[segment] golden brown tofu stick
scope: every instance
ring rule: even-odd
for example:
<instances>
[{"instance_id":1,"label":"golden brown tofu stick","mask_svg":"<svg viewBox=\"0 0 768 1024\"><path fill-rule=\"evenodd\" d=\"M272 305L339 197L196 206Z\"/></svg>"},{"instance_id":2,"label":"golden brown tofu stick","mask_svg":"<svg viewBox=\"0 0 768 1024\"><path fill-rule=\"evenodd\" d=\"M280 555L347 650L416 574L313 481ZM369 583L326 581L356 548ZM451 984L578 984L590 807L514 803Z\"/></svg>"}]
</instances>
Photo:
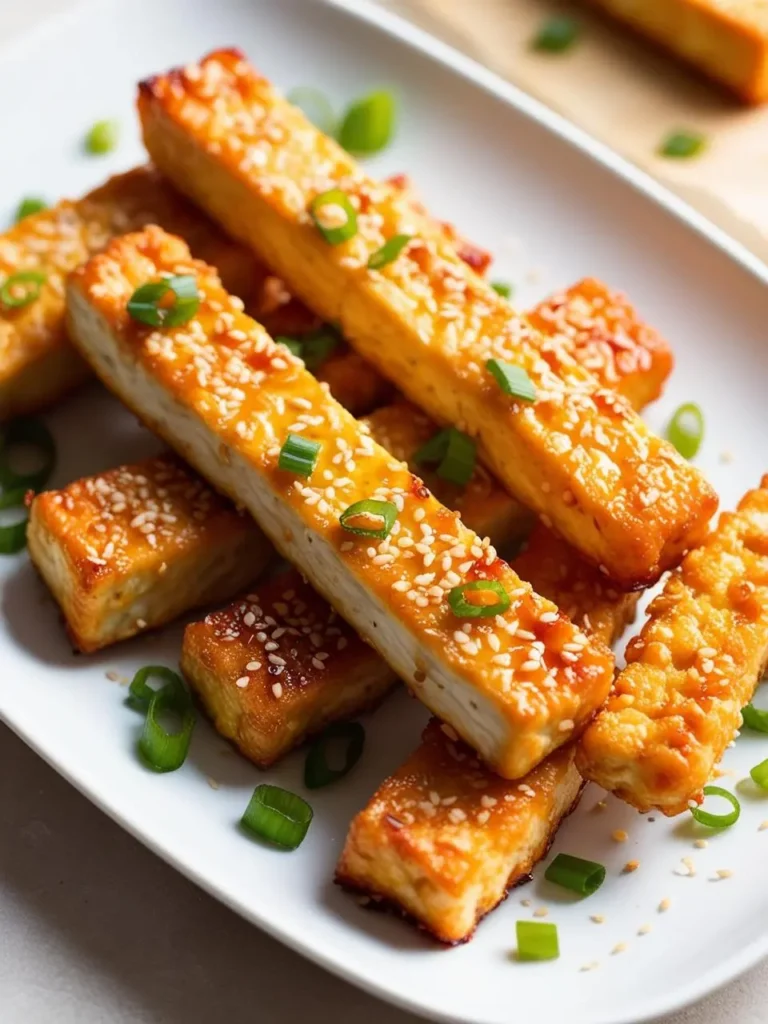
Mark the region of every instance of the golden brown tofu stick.
<instances>
[{"instance_id":1,"label":"golden brown tofu stick","mask_svg":"<svg viewBox=\"0 0 768 1024\"><path fill-rule=\"evenodd\" d=\"M352 345L440 423L453 423L477 437L483 459L508 489L612 577L628 587L650 584L703 534L717 503L714 492L668 443L650 434L631 408L583 369L557 339L546 339L460 259L435 222L420 214L389 184L373 182L344 150L317 130L250 67L241 52L217 51L201 62L142 83L138 102L145 142L154 160L183 192L195 197L216 219L249 245L283 277L291 290L328 321L338 322ZM520 401L504 392L488 365L490 359L509 363L525 373L535 389L534 401ZM367 261L397 233L414 236L398 258L375 270ZM356 234L340 244L330 244L327 235L351 224ZM343 204L354 211L355 224Z\"/></svg>"},{"instance_id":2,"label":"golden brown tofu stick","mask_svg":"<svg viewBox=\"0 0 768 1024\"><path fill-rule=\"evenodd\" d=\"M768 475L757 489L747 493L735 512L725 512L705 543L688 554L650 607L649 616L639 636L628 644L626 668L620 673L607 704L583 736L577 757L581 772L642 811L656 807L669 816L684 812L690 800L700 800L702 789L740 724L741 708L749 702L768 660Z\"/></svg>"}]
</instances>

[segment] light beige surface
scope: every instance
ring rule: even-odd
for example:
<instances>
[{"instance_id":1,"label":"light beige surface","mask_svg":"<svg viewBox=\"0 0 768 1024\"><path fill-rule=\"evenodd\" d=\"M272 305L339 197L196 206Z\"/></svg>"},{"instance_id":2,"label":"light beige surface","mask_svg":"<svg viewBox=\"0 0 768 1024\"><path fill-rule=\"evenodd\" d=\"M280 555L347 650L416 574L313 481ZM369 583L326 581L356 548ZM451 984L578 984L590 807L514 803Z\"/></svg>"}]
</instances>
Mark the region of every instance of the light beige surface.
<instances>
[{"instance_id":1,"label":"light beige surface","mask_svg":"<svg viewBox=\"0 0 768 1024\"><path fill-rule=\"evenodd\" d=\"M318 1024L416 1024L416 1019L380 1003L318 969L235 916L160 861L83 798L5 728L0 725L0 1020L9 1024L205 1024L221 1019L230 1024L282 1024L311 1019ZM664 1019L660 1024L764 1024L768 989L767 963L691 1009ZM0 43L54 11L73 6L75 0L0 0ZM539 7L531 0L457 0L474 8L482 5ZM635 116L629 111L615 117L619 124ZM455 0L422 0L443 6ZM251 0L257 4L292 0Z\"/></svg>"}]
</instances>

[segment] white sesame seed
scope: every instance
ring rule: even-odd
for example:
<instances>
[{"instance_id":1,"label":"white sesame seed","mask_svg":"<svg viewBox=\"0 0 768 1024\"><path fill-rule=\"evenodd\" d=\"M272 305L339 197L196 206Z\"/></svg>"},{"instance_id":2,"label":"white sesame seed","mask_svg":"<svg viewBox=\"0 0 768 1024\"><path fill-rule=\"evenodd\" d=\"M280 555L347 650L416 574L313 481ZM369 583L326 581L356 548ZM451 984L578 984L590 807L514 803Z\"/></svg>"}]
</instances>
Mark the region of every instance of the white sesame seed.
<instances>
[{"instance_id":1,"label":"white sesame seed","mask_svg":"<svg viewBox=\"0 0 768 1024\"><path fill-rule=\"evenodd\" d=\"M246 688L249 684L250 680L248 676L242 676L236 680L236 685L240 688Z\"/></svg>"}]
</instances>

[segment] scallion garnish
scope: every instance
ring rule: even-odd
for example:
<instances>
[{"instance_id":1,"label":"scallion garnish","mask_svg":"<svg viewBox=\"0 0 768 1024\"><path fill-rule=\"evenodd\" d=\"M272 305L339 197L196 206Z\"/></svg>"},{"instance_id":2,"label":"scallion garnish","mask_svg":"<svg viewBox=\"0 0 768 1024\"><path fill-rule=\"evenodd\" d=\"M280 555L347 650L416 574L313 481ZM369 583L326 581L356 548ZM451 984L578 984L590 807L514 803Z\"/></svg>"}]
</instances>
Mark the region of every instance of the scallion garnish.
<instances>
[{"instance_id":1,"label":"scallion garnish","mask_svg":"<svg viewBox=\"0 0 768 1024\"><path fill-rule=\"evenodd\" d=\"M144 324L155 327L171 327L183 325L193 318L199 308L200 300L195 277L191 275L179 275L143 284L134 291L127 305L128 311L132 318ZM174 296L168 303L169 296Z\"/></svg>"},{"instance_id":2,"label":"scallion garnish","mask_svg":"<svg viewBox=\"0 0 768 1024\"><path fill-rule=\"evenodd\" d=\"M5 555L16 554L26 546L26 538L28 515L25 511L21 520L5 525L0 526L0 554ZM22 488L8 491L0 495L0 511L17 508L24 509L25 503L26 490Z\"/></svg>"},{"instance_id":3,"label":"scallion garnish","mask_svg":"<svg viewBox=\"0 0 768 1024\"><path fill-rule=\"evenodd\" d=\"M33 271L23 271L8 276L0 287L0 301L6 308L23 308L38 299L42 288L46 280L46 275L42 273Z\"/></svg>"},{"instance_id":4,"label":"scallion garnish","mask_svg":"<svg viewBox=\"0 0 768 1024\"><path fill-rule=\"evenodd\" d=\"M606 870L601 864L570 855L561 853L557 855L545 871L545 878L549 881L575 892L583 896L590 896L598 890L605 880Z\"/></svg>"},{"instance_id":5,"label":"scallion garnish","mask_svg":"<svg viewBox=\"0 0 768 1024\"><path fill-rule=\"evenodd\" d=\"M764 733L768 733L768 711L754 707L751 703L742 709L742 721L744 725L753 730Z\"/></svg>"},{"instance_id":6,"label":"scallion garnish","mask_svg":"<svg viewBox=\"0 0 768 1024\"><path fill-rule=\"evenodd\" d=\"M301 109L310 122L321 131L329 135L335 135L338 123L337 118L330 100L321 90L306 86L301 86L293 89L287 95L288 102Z\"/></svg>"},{"instance_id":7,"label":"scallion garnish","mask_svg":"<svg viewBox=\"0 0 768 1024\"><path fill-rule=\"evenodd\" d=\"M331 327L326 325L313 332L298 337L284 336L277 336L275 340L289 349L295 356L303 361L307 369L314 374L337 348L341 340L337 332Z\"/></svg>"},{"instance_id":8,"label":"scallion garnish","mask_svg":"<svg viewBox=\"0 0 768 1024\"><path fill-rule=\"evenodd\" d=\"M509 283L500 281L491 282L491 287L501 296L506 299L512 298L513 290L513 286Z\"/></svg>"},{"instance_id":9,"label":"scallion garnish","mask_svg":"<svg viewBox=\"0 0 768 1024\"><path fill-rule=\"evenodd\" d=\"M716 829L720 829L732 826L738 819L740 815L740 803L732 793L718 786L709 785L704 787L703 792L704 796L716 796L724 799L731 804L732 811L722 814L715 814L708 812L697 806L690 808L692 816L698 823Z\"/></svg>"},{"instance_id":10,"label":"scallion garnish","mask_svg":"<svg viewBox=\"0 0 768 1024\"><path fill-rule=\"evenodd\" d=\"M378 152L387 146L391 139L394 129L396 114L396 103L392 93L384 90L378 90L354 102L346 111L338 135L338 141L349 152L355 154L372 154Z\"/></svg>"},{"instance_id":11,"label":"scallion garnish","mask_svg":"<svg viewBox=\"0 0 768 1024\"><path fill-rule=\"evenodd\" d=\"M289 433L280 451L278 462L278 468L305 478L309 477L314 470L321 447L321 443L308 439L296 434Z\"/></svg>"},{"instance_id":12,"label":"scallion garnish","mask_svg":"<svg viewBox=\"0 0 768 1024\"><path fill-rule=\"evenodd\" d=\"M536 398L536 388L524 368L517 365L495 359L489 359L486 363L486 367L496 380L504 393L526 402L534 402Z\"/></svg>"},{"instance_id":13,"label":"scallion garnish","mask_svg":"<svg viewBox=\"0 0 768 1024\"><path fill-rule=\"evenodd\" d=\"M302 843L308 831L313 815L312 807L299 796L287 790L274 786L263 784L256 788L241 820L241 824L246 830L275 845L288 850L294 850Z\"/></svg>"},{"instance_id":14,"label":"scallion garnish","mask_svg":"<svg viewBox=\"0 0 768 1024\"><path fill-rule=\"evenodd\" d=\"M326 241L332 245L338 245L354 237L357 233L357 215L355 209L346 193L339 189L332 189L315 197L310 204L310 214L316 226Z\"/></svg>"},{"instance_id":15,"label":"scallion garnish","mask_svg":"<svg viewBox=\"0 0 768 1024\"><path fill-rule=\"evenodd\" d=\"M455 586L448 594L448 602L455 616L462 618L483 618L502 614L510 607L510 598L503 586L498 582L490 580L479 580Z\"/></svg>"},{"instance_id":16,"label":"scallion garnish","mask_svg":"<svg viewBox=\"0 0 768 1024\"><path fill-rule=\"evenodd\" d=\"M684 130L671 133L664 140L659 148L660 155L671 158L680 159L686 159L696 156L704 150L707 140L705 135L694 131Z\"/></svg>"},{"instance_id":17,"label":"scallion garnish","mask_svg":"<svg viewBox=\"0 0 768 1024\"><path fill-rule=\"evenodd\" d=\"M119 122L113 119L96 122L90 129L85 138L85 148L91 155L103 155L109 153L117 146L119 138Z\"/></svg>"},{"instance_id":18,"label":"scallion garnish","mask_svg":"<svg viewBox=\"0 0 768 1024\"><path fill-rule=\"evenodd\" d=\"M361 757L365 741L365 732L363 726L356 722L340 722L330 726L316 739L306 756L304 774L305 785L311 789L321 788L334 782L348 774ZM345 744L343 765L339 768L332 768L328 762L328 747L340 740Z\"/></svg>"},{"instance_id":19,"label":"scallion garnish","mask_svg":"<svg viewBox=\"0 0 768 1024\"><path fill-rule=\"evenodd\" d=\"M532 48L540 51L554 53L564 52L572 46L578 38L580 30L580 25L577 19L566 16L556 16L547 20L542 26L532 41Z\"/></svg>"},{"instance_id":20,"label":"scallion garnish","mask_svg":"<svg viewBox=\"0 0 768 1024\"><path fill-rule=\"evenodd\" d=\"M476 445L472 437L452 427L438 432L417 451L412 458L417 465L437 465L436 473L442 479L459 486L466 486L474 473L476 458Z\"/></svg>"},{"instance_id":21,"label":"scallion garnish","mask_svg":"<svg viewBox=\"0 0 768 1024\"><path fill-rule=\"evenodd\" d=\"M161 688L168 686L178 690L185 691L184 683L178 674L165 666L156 666L152 665L140 668L135 674L130 686L127 701L129 705L137 710L146 711L149 707L152 699ZM163 681L164 686L156 688L149 685L148 680L158 678Z\"/></svg>"},{"instance_id":22,"label":"scallion garnish","mask_svg":"<svg viewBox=\"0 0 768 1024\"><path fill-rule=\"evenodd\" d=\"M41 489L49 479L56 466L57 454L55 442L47 426L40 420L34 417L19 417L0 428L0 486L5 490L17 489L37 491ZM13 449L27 447L37 450L40 455L40 466L36 469L26 472L19 472L10 466Z\"/></svg>"},{"instance_id":23,"label":"scallion garnish","mask_svg":"<svg viewBox=\"0 0 768 1024\"><path fill-rule=\"evenodd\" d=\"M704 438L704 418L700 407L694 403L685 403L677 408L668 425L666 433L667 438L684 458L693 459L697 453Z\"/></svg>"},{"instance_id":24,"label":"scallion garnish","mask_svg":"<svg viewBox=\"0 0 768 1024\"><path fill-rule=\"evenodd\" d=\"M388 536L397 518L397 507L393 502L375 499L364 499L349 506L339 517L340 524L344 530L357 535L379 539L383 539Z\"/></svg>"},{"instance_id":25,"label":"scallion garnish","mask_svg":"<svg viewBox=\"0 0 768 1024\"><path fill-rule=\"evenodd\" d=\"M143 730L138 745L141 756L148 767L157 772L168 772L178 770L186 759L196 718L190 694L178 676L174 681L153 692L147 708ZM179 718L179 729L167 730L160 719L170 713ZM145 683L137 687L137 694L142 692Z\"/></svg>"},{"instance_id":26,"label":"scallion garnish","mask_svg":"<svg viewBox=\"0 0 768 1024\"><path fill-rule=\"evenodd\" d=\"M370 256L367 264L369 269L374 270L380 270L385 266L395 261L411 240L413 236L409 234L397 234L388 240L377 250Z\"/></svg>"},{"instance_id":27,"label":"scallion garnish","mask_svg":"<svg viewBox=\"0 0 768 1024\"><path fill-rule=\"evenodd\" d=\"M557 959L559 955L559 946L557 926L552 923L529 921L516 921L517 956L520 961L541 961Z\"/></svg>"},{"instance_id":28,"label":"scallion garnish","mask_svg":"<svg viewBox=\"0 0 768 1024\"><path fill-rule=\"evenodd\" d=\"M768 790L768 760L764 760L750 770L750 775L754 782L763 789Z\"/></svg>"},{"instance_id":29,"label":"scallion garnish","mask_svg":"<svg viewBox=\"0 0 768 1024\"><path fill-rule=\"evenodd\" d=\"M48 204L43 200L35 197L25 197L19 204L16 211L14 222L18 223L25 218L31 215L42 211L46 209Z\"/></svg>"}]
</instances>

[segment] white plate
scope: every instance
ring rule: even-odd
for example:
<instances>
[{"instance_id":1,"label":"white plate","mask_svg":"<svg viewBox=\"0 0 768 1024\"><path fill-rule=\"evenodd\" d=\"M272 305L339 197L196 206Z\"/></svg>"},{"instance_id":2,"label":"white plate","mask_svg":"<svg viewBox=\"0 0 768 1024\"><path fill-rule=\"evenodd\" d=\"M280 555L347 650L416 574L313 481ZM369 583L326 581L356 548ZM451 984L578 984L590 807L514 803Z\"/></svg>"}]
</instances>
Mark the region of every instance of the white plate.
<instances>
[{"instance_id":1,"label":"white plate","mask_svg":"<svg viewBox=\"0 0 768 1024\"><path fill-rule=\"evenodd\" d=\"M241 836L236 824L260 775L202 724L184 770L161 778L142 770L133 753L137 719L121 705L125 691L104 677L109 669L129 674L144 662L177 661L180 627L89 659L71 655L54 608L23 556L1 561L0 712L5 721L72 783L161 856L253 922L333 971L389 1000L440 1020L492 1023L535 1020L541 1024L635 1024L701 996L768 953L768 895L763 884L768 835L757 827L768 814L768 798L746 792L740 825L697 850L690 820L647 821L613 799L603 813L590 811L599 796L591 790L555 846L607 863L610 879L588 903L572 903L537 881L512 895L480 928L474 942L453 951L440 950L396 919L364 912L330 882L350 817L415 744L425 715L400 694L366 722L369 740L364 760L351 777L312 798L316 814L308 839L295 855L274 853ZM256 64L283 85L320 84L340 103L375 83L396 85L404 101L398 142L376 162L376 171L410 171L436 211L447 215L500 256L495 275L516 281L521 303L591 273L629 291L645 316L672 340L679 363L667 395L649 418L657 428L682 400L698 400L707 415L707 438L700 461L729 506L765 469L768 270L635 170L500 80L389 15L350 0L247 3L240 0L111 0L80 9L0 55L1 204L10 212L22 194L76 194L141 158L131 107L137 79L232 42L244 47ZM155 443L95 385L50 416L62 454L55 484L148 452ZM523 966L512 959L515 919L531 915L520 899L547 905L560 930L562 955L556 963ZM122 115L126 138L116 154L100 159L83 157L79 143L86 128L97 118ZM726 758L737 777L768 754L766 741L746 735ZM268 775L268 779L300 790L301 754ZM681 877L673 871L686 855L696 862L696 877ZM610 840L616 827L630 832L623 846ZM641 861L634 875L619 874L628 859ZM727 881L710 880L720 867L734 871ZM619 941L630 947L620 956L609 954ZM656 907L667 896L672 907L661 916ZM604 914L605 924L592 924L589 914ZM579 970L599 961L598 974Z\"/></svg>"}]
</instances>

